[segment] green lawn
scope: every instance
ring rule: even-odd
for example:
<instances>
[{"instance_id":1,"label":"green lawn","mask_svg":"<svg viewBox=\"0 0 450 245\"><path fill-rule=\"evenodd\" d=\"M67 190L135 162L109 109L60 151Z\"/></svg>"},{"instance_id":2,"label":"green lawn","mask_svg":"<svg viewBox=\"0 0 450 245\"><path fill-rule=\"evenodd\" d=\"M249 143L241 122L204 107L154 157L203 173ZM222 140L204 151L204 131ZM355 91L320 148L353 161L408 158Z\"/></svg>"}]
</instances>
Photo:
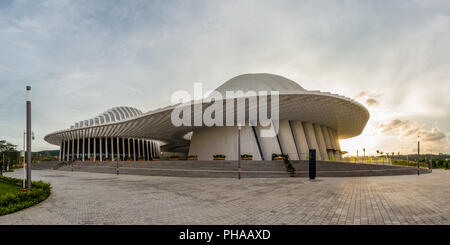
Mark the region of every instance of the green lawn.
<instances>
[{"instance_id":1,"label":"green lawn","mask_svg":"<svg viewBox=\"0 0 450 245\"><path fill-rule=\"evenodd\" d=\"M0 182L0 195L10 192L20 192L21 188L18 186L13 185Z\"/></svg>"}]
</instances>

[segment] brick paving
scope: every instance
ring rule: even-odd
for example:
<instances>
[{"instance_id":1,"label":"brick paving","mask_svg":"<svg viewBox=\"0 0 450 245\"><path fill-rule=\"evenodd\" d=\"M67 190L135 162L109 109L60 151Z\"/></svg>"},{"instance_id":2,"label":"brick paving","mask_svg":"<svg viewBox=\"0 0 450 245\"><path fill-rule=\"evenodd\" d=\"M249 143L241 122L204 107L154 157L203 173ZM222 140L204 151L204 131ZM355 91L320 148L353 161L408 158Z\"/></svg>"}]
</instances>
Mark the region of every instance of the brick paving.
<instances>
[{"instance_id":1,"label":"brick paving","mask_svg":"<svg viewBox=\"0 0 450 245\"><path fill-rule=\"evenodd\" d=\"M124 175L117 176L112 174L62 171L54 170L34 170L32 178L52 182L53 193L46 201L33 207L11 214L0 217L0 224L311 224L315 225L324 224L354 225L367 224L405 225L410 224L450 224L450 171L435 170L430 174L420 175L330 178L321 178L311 181L306 178L252 178L239 180L228 178L201 178ZM22 177L22 170L6 174L13 177Z\"/></svg>"}]
</instances>

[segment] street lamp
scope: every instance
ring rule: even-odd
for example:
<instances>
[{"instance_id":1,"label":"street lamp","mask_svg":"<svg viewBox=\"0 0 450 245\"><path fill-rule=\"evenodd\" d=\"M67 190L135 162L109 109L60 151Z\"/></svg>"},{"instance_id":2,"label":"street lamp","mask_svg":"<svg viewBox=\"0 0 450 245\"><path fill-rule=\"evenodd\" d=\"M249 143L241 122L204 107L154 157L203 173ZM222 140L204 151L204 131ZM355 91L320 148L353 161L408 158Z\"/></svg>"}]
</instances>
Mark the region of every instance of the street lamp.
<instances>
[{"instance_id":1,"label":"street lamp","mask_svg":"<svg viewBox=\"0 0 450 245\"><path fill-rule=\"evenodd\" d=\"M32 138L31 127L31 86L26 86L26 97L27 95L26 104L26 128L27 148L27 155L26 153L27 159L27 189L31 191L31 142Z\"/></svg>"},{"instance_id":2,"label":"street lamp","mask_svg":"<svg viewBox=\"0 0 450 245\"><path fill-rule=\"evenodd\" d=\"M238 123L238 178L240 181L241 175L241 168L240 164L241 152L240 141L241 141L240 139L241 125L242 124Z\"/></svg>"}]
</instances>

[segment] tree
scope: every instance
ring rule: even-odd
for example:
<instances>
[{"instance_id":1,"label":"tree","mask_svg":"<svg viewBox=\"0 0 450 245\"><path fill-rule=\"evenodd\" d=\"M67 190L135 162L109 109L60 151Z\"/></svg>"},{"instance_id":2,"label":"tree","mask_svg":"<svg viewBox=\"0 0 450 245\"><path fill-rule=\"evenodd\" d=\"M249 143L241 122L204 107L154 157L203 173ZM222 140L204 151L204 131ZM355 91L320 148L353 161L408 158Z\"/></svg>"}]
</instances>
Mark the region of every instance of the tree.
<instances>
[{"instance_id":1,"label":"tree","mask_svg":"<svg viewBox=\"0 0 450 245\"><path fill-rule=\"evenodd\" d=\"M3 170L5 162L9 163L13 163L18 161L18 157L19 153L16 149L17 146L10 143L5 140L0 140L0 155L1 167Z\"/></svg>"}]
</instances>

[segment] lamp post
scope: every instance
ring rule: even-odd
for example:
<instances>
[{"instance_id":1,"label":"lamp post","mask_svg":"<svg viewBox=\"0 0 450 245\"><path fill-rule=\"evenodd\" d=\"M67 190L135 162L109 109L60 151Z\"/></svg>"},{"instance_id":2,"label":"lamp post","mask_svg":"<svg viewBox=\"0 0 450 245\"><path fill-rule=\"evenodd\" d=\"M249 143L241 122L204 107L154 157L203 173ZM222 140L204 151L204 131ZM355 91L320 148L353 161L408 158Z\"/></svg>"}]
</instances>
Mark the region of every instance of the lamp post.
<instances>
[{"instance_id":1,"label":"lamp post","mask_svg":"<svg viewBox=\"0 0 450 245\"><path fill-rule=\"evenodd\" d=\"M417 136L417 175L420 175L420 136Z\"/></svg>"},{"instance_id":2,"label":"lamp post","mask_svg":"<svg viewBox=\"0 0 450 245\"><path fill-rule=\"evenodd\" d=\"M366 148L363 148L363 163L366 159Z\"/></svg>"},{"instance_id":3,"label":"lamp post","mask_svg":"<svg viewBox=\"0 0 450 245\"><path fill-rule=\"evenodd\" d=\"M238 127L238 178L240 181L241 175L241 168L240 163L241 153L240 140L241 142L240 137L241 125L239 122Z\"/></svg>"},{"instance_id":4,"label":"lamp post","mask_svg":"<svg viewBox=\"0 0 450 245\"><path fill-rule=\"evenodd\" d=\"M27 189L31 191L31 86L27 86L27 104L26 102L27 108Z\"/></svg>"}]
</instances>

